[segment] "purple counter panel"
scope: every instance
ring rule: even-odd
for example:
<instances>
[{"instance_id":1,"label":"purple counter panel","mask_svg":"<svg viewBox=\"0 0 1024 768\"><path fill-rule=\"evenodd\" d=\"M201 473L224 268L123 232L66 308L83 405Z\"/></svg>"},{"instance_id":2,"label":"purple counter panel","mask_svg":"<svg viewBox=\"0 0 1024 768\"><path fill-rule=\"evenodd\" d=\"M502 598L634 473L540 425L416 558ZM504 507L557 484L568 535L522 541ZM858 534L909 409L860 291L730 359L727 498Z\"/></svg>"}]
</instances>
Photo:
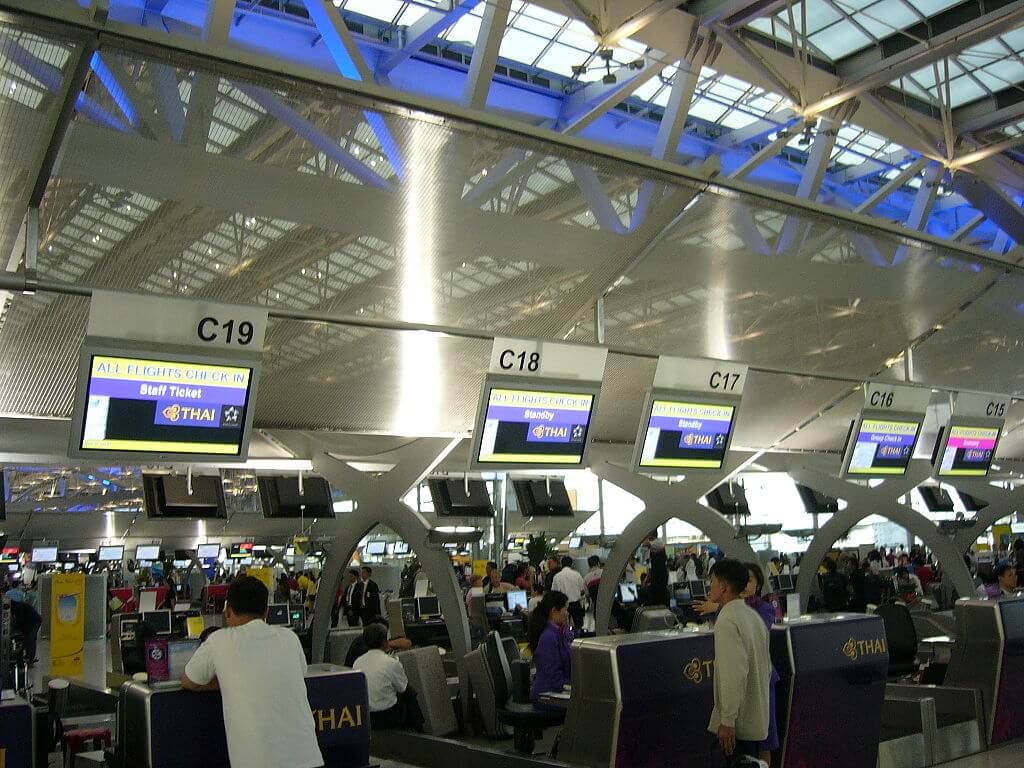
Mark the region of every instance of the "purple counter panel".
<instances>
[{"instance_id":1,"label":"purple counter panel","mask_svg":"<svg viewBox=\"0 0 1024 768\"><path fill-rule=\"evenodd\" d=\"M781 678L776 690L781 749L773 763L774 768L872 768L876 765L888 666L888 652L883 622L876 616L853 616L840 618L805 620L773 627L770 640L772 660Z\"/></svg>"},{"instance_id":2,"label":"purple counter panel","mask_svg":"<svg viewBox=\"0 0 1024 768\"><path fill-rule=\"evenodd\" d=\"M994 706L991 744L998 744L1024 737L1024 600L1002 600L998 604L1003 634L1003 644L998 685Z\"/></svg>"},{"instance_id":3,"label":"purple counter panel","mask_svg":"<svg viewBox=\"0 0 1024 768\"><path fill-rule=\"evenodd\" d=\"M714 641L711 633L651 635L652 641L618 646L616 656L621 702L615 763L616 768L703 768L711 764L713 739L707 730L713 706Z\"/></svg>"}]
</instances>

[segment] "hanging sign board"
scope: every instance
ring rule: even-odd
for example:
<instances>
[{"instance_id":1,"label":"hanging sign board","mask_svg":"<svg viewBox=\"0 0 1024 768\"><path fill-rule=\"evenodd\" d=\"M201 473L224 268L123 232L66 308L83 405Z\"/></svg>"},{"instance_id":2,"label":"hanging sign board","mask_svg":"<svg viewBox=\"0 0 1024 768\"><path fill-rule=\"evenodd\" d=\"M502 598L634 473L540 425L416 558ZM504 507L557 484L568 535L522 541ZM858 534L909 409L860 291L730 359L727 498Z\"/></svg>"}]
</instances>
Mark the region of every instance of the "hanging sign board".
<instances>
[{"instance_id":1,"label":"hanging sign board","mask_svg":"<svg viewBox=\"0 0 1024 768\"><path fill-rule=\"evenodd\" d=\"M1007 416L1011 403L1011 397L1007 395L967 392L957 393L952 411L955 416L975 418L982 418L1004 420Z\"/></svg>"},{"instance_id":2,"label":"hanging sign board","mask_svg":"<svg viewBox=\"0 0 1024 768\"><path fill-rule=\"evenodd\" d=\"M1011 398L1005 395L978 393L957 393L949 423L941 430L933 456L934 475L938 478L982 478L988 475L1002 432L1005 419L1011 403Z\"/></svg>"},{"instance_id":3,"label":"hanging sign board","mask_svg":"<svg viewBox=\"0 0 1024 768\"><path fill-rule=\"evenodd\" d=\"M904 476L912 459L931 394L931 389L875 382L864 384L865 405L859 417L850 428L842 466L844 475L859 478Z\"/></svg>"},{"instance_id":4,"label":"hanging sign board","mask_svg":"<svg viewBox=\"0 0 1024 768\"><path fill-rule=\"evenodd\" d=\"M608 349L540 340L497 338L493 342L489 373L514 377L565 379L597 382L602 381Z\"/></svg>"},{"instance_id":5,"label":"hanging sign board","mask_svg":"<svg viewBox=\"0 0 1024 768\"><path fill-rule=\"evenodd\" d=\"M661 356L658 360L654 383L654 388L717 394L738 397L742 395L748 368L745 364L705 359L692 359Z\"/></svg>"},{"instance_id":6,"label":"hanging sign board","mask_svg":"<svg viewBox=\"0 0 1024 768\"><path fill-rule=\"evenodd\" d=\"M92 294L87 335L93 337L127 339L165 344L194 346L213 350L224 349L257 354L262 352L268 320L268 310L260 308L164 297L155 295L142 295L98 290Z\"/></svg>"},{"instance_id":7,"label":"hanging sign board","mask_svg":"<svg viewBox=\"0 0 1024 768\"><path fill-rule=\"evenodd\" d=\"M714 360L659 357L653 388L648 392L634 449L633 471L650 473L669 472L688 472L696 470L718 470L722 468L731 442L747 372L747 365Z\"/></svg>"}]
</instances>

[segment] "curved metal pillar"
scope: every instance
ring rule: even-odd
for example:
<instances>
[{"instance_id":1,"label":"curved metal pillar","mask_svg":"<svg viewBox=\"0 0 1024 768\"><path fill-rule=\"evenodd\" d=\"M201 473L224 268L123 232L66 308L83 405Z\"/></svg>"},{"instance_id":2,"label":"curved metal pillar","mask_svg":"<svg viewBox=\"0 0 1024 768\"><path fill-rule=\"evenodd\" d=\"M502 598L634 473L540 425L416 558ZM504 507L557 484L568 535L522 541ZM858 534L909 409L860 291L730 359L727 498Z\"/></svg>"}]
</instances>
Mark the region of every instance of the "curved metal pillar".
<instances>
[{"instance_id":1,"label":"curved metal pillar","mask_svg":"<svg viewBox=\"0 0 1024 768\"><path fill-rule=\"evenodd\" d=\"M857 484L811 468L799 467L790 470L790 474L797 482L847 502L848 506L836 514L819 530L801 560L797 583L802 609L806 610L818 568L832 547L851 527L872 514L878 514L902 526L925 543L941 562L944 574L951 579L959 594L972 595L974 590L973 579L951 539L941 534L933 522L907 505L899 503L899 498L912 490L931 475L931 466L926 460L914 460L904 477L890 479L875 488Z\"/></svg>"},{"instance_id":2,"label":"curved metal pillar","mask_svg":"<svg viewBox=\"0 0 1024 768\"><path fill-rule=\"evenodd\" d=\"M967 552L976 539L983 534L999 520L1012 514L1022 506L1012 491L993 486L982 480L975 481L957 481L951 484L959 491L965 492L987 502L988 506L977 512L973 519L977 522L973 528L960 531L953 539L955 547L961 555Z\"/></svg>"},{"instance_id":3,"label":"curved metal pillar","mask_svg":"<svg viewBox=\"0 0 1024 768\"><path fill-rule=\"evenodd\" d=\"M608 557L604 570L606 577L601 580L596 603L596 630L598 634L607 634L611 611L619 575L623 573L628 561L648 533L673 518L677 518L698 528L732 556L748 561L758 561L756 556L746 539L737 539L737 529L723 516L697 501L740 469L752 457L732 459L721 473L714 475L692 476L680 483L671 485L637 474L605 461L592 464L591 471L603 480L610 482L637 497L646 504L644 510L631 521L619 536Z\"/></svg>"},{"instance_id":4,"label":"curved metal pillar","mask_svg":"<svg viewBox=\"0 0 1024 768\"><path fill-rule=\"evenodd\" d=\"M385 525L402 537L416 554L438 597L456 657L459 661L470 649L470 629L464 599L449 558L443 550L427 542L430 526L420 514L402 503L401 498L437 465L459 443L459 438L452 440L424 438L395 452L396 468L380 476L367 475L352 468L345 461L335 458L321 449L312 456L313 469L356 501L356 511L338 516L333 522L332 531L335 537L329 548L314 609L312 628L313 661L323 661L334 598L344 569L351 560L360 540L378 524Z\"/></svg>"}]
</instances>

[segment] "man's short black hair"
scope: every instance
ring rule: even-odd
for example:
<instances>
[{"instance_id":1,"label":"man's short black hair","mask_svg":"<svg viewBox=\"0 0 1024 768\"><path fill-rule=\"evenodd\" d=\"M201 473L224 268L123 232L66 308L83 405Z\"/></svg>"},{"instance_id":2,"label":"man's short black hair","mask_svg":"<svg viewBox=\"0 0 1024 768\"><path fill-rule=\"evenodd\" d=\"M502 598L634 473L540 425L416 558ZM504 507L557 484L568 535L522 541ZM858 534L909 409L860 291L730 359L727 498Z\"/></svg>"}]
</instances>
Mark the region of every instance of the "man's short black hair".
<instances>
[{"instance_id":1,"label":"man's short black hair","mask_svg":"<svg viewBox=\"0 0 1024 768\"><path fill-rule=\"evenodd\" d=\"M362 566L361 570L365 571L369 574L372 575L373 569L369 566L363 565L365 566Z\"/></svg>"},{"instance_id":2,"label":"man's short black hair","mask_svg":"<svg viewBox=\"0 0 1024 768\"><path fill-rule=\"evenodd\" d=\"M262 618L266 614L269 598L268 588L259 579L249 576L240 576L231 583L226 594L226 603L236 615Z\"/></svg>"},{"instance_id":3,"label":"man's short black hair","mask_svg":"<svg viewBox=\"0 0 1024 768\"><path fill-rule=\"evenodd\" d=\"M741 595L749 580L749 572L741 561L733 559L726 558L717 562L710 570L710 578L717 578L727 584L735 596Z\"/></svg>"},{"instance_id":4,"label":"man's short black hair","mask_svg":"<svg viewBox=\"0 0 1024 768\"><path fill-rule=\"evenodd\" d=\"M359 569L353 568L349 569L349 574L358 578L360 574Z\"/></svg>"},{"instance_id":5,"label":"man's short black hair","mask_svg":"<svg viewBox=\"0 0 1024 768\"><path fill-rule=\"evenodd\" d=\"M1011 566L1006 563L1000 563L994 567L993 572L994 576L998 579L1002 577L1005 573L1011 570Z\"/></svg>"},{"instance_id":6,"label":"man's short black hair","mask_svg":"<svg viewBox=\"0 0 1024 768\"><path fill-rule=\"evenodd\" d=\"M600 563L600 558L596 555L591 555L588 559L588 566L592 568L598 566Z\"/></svg>"},{"instance_id":7,"label":"man's short black hair","mask_svg":"<svg viewBox=\"0 0 1024 768\"><path fill-rule=\"evenodd\" d=\"M574 562L572 558L568 556L564 556L561 560L562 567L572 567L573 563Z\"/></svg>"},{"instance_id":8,"label":"man's short black hair","mask_svg":"<svg viewBox=\"0 0 1024 768\"><path fill-rule=\"evenodd\" d=\"M387 627L377 623L371 623L364 627L362 635L367 650L377 650L383 647L388 638L388 632Z\"/></svg>"}]
</instances>

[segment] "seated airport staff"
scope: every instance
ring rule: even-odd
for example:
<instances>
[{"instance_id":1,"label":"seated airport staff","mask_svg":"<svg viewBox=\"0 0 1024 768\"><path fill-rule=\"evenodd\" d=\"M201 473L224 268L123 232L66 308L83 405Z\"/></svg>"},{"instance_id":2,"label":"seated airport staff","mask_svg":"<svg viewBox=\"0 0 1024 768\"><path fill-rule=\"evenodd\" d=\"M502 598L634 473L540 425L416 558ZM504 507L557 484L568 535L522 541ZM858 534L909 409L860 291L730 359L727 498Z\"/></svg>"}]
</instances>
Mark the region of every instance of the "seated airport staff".
<instances>
[{"instance_id":1,"label":"seated airport staff","mask_svg":"<svg viewBox=\"0 0 1024 768\"><path fill-rule=\"evenodd\" d=\"M483 582L483 586L485 594L504 593L515 590L515 585L502 581L501 572L497 567L496 563L490 561L487 565L488 571L488 575Z\"/></svg>"},{"instance_id":2,"label":"seated airport staff","mask_svg":"<svg viewBox=\"0 0 1024 768\"><path fill-rule=\"evenodd\" d=\"M741 598L750 578L747 568L738 560L722 559L711 570L711 600L721 606L714 630L715 651L714 706L708 730L717 736L722 751L729 756L736 754L757 757L769 732L769 707L771 669L768 644L768 632L763 621Z\"/></svg>"},{"instance_id":3,"label":"seated airport staff","mask_svg":"<svg viewBox=\"0 0 1024 768\"><path fill-rule=\"evenodd\" d=\"M1015 596L1018 587L1016 570L1007 563L1001 563L992 570L999 588L999 597Z\"/></svg>"},{"instance_id":4,"label":"seated airport staff","mask_svg":"<svg viewBox=\"0 0 1024 768\"><path fill-rule=\"evenodd\" d=\"M923 595L922 587L918 577L906 567L900 566L894 570L894 574L896 581L898 596L904 599L913 599Z\"/></svg>"},{"instance_id":5,"label":"seated airport staff","mask_svg":"<svg viewBox=\"0 0 1024 768\"><path fill-rule=\"evenodd\" d=\"M355 660L353 668L364 673L366 677L372 729L394 729L409 728L421 730L423 722L423 716L416 700L416 693L409 685L407 677L401 662L389 654L389 641L386 627L372 621L363 628L362 639L368 651Z\"/></svg>"},{"instance_id":6,"label":"seated airport staff","mask_svg":"<svg viewBox=\"0 0 1024 768\"><path fill-rule=\"evenodd\" d=\"M220 690L230 763L235 768L316 768L325 765L317 740L304 680L307 666L298 636L288 628L268 626L265 622L269 593L265 585L255 577L237 578L228 588L225 607L226 628L211 635L202 643L186 666L181 682L184 688L197 691Z\"/></svg>"},{"instance_id":7,"label":"seated airport staff","mask_svg":"<svg viewBox=\"0 0 1024 768\"><path fill-rule=\"evenodd\" d=\"M571 680L571 645L573 634L569 627L568 599L562 592L548 591L530 615L527 632L528 640L536 673L531 686L530 699L535 706L544 707L539 701L540 694L562 691Z\"/></svg>"},{"instance_id":8,"label":"seated airport staff","mask_svg":"<svg viewBox=\"0 0 1024 768\"><path fill-rule=\"evenodd\" d=\"M826 610L830 612L839 612L847 609L849 598L847 575L839 572L835 561L830 557L826 557L822 564L826 572L818 578L822 594L822 599Z\"/></svg>"},{"instance_id":9,"label":"seated airport staff","mask_svg":"<svg viewBox=\"0 0 1024 768\"><path fill-rule=\"evenodd\" d=\"M409 649L413 645L410 639L403 637L391 638L389 630L389 622L384 616L378 616L370 619L366 622L366 626L373 624L383 626L388 633L388 651L391 652ZM364 640L364 635L360 636L354 639L346 656L344 666L353 667L356 660L367 652L368 648Z\"/></svg>"}]
</instances>

